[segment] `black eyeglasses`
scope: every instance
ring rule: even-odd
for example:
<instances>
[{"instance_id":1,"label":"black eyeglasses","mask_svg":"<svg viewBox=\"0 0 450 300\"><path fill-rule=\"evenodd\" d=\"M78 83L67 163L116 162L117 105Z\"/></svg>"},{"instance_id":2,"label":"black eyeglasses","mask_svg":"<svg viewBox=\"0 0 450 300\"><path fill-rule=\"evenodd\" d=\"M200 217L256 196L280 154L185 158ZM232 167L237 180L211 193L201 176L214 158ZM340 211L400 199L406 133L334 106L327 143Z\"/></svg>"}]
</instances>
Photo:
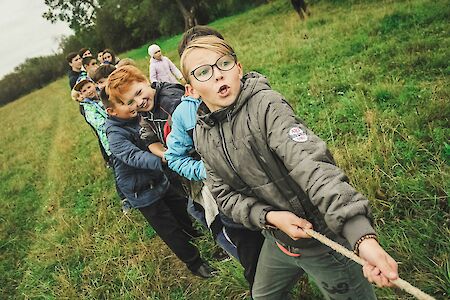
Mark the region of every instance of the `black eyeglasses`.
<instances>
[{"instance_id":1,"label":"black eyeglasses","mask_svg":"<svg viewBox=\"0 0 450 300\"><path fill-rule=\"evenodd\" d=\"M216 66L219 70L224 71L228 71L232 69L236 64L236 55L233 53L222 56L218 59L215 64L211 65L208 64L202 65L196 68L192 71L191 70L190 75L193 75L195 79L196 79L201 82L203 82L207 81L213 76L214 72L214 66Z\"/></svg>"}]
</instances>

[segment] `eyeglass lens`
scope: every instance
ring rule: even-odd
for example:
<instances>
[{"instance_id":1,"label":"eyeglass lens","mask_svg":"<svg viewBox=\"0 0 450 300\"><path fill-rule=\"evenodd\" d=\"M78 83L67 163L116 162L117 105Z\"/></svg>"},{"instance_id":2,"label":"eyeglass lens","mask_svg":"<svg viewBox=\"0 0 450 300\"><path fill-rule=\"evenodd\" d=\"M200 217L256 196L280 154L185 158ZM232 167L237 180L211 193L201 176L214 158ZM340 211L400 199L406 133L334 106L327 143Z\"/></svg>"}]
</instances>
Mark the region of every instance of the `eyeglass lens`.
<instances>
[{"instance_id":1,"label":"eyeglass lens","mask_svg":"<svg viewBox=\"0 0 450 300\"><path fill-rule=\"evenodd\" d=\"M192 75L199 81L203 82L208 80L213 76L214 72L213 68L214 68L215 65L219 70L223 71L227 71L232 69L235 65L236 61L234 57L230 55L226 55L221 57L217 60L215 64L211 65L203 65L198 67L192 71Z\"/></svg>"}]
</instances>

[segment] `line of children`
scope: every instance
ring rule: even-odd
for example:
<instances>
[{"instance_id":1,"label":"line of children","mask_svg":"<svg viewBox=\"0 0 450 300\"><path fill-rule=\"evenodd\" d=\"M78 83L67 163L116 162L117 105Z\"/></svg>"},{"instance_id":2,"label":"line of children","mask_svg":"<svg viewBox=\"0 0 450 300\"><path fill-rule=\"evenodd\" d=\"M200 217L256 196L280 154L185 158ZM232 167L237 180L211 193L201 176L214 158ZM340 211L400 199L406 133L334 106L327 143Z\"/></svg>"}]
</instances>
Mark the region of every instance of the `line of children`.
<instances>
[{"instance_id":1,"label":"line of children","mask_svg":"<svg viewBox=\"0 0 450 300\"><path fill-rule=\"evenodd\" d=\"M145 77L135 68L131 66L125 66L114 71L108 78L107 91L103 90L103 96L102 100L107 110L109 116L107 122L107 134L114 160L114 167L119 188L126 196L132 206L140 211L161 238L194 275L206 278L211 277L213 271L207 263L201 259L198 250L190 241L199 234L193 227L187 211L187 198L179 194L177 190L164 171L161 158L148 151L148 146L140 137L140 130L137 104L134 97L144 95L144 88L149 85ZM153 97L145 94L146 106L151 108L158 104L153 102Z\"/></svg>"},{"instance_id":2,"label":"line of children","mask_svg":"<svg viewBox=\"0 0 450 300\"><path fill-rule=\"evenodd\" d=\"M198 37L189 43L181 57L181 70L188 83L185 89L192 95L203 100L198 111L198 120L194 136L196 148L204 163L207 171L207 185L219 205L220 210L235 221L253 230L263 230L265 241L260 255L252 292L254 299L286 299L291 287L302 274L306 273L312 276L326 298L331 299L376 299L371 286L364 276L381 286L390 286L388 279L397 279L397 264L378 244L372 222L368 200L348 184L348 179L336 165L324 142L305 126L282 96L271 89L266 79L258 73L250 73L244 76L235 52L227 42L214 36ZM358 265L309 237L302 228L312 228L353 249L368 262L362 270Z\"/></svg>"},{"instance_id":3,"label":"line of children","mask_svg":"<svg viewBox=\"0 0 450 300\"><path fill-rule=\"evenodd\" d=\"M282 96L271 89L265 77L255 72L244 75L235 52L219 33L207 27L198 26L185 33L179 47L182 73L186 81L186 97L181 98L184 90L178 84L162 83L152 86L136 67L126 66L116 70L109 76L106 88L102 90L102 99L108 115L106 133L114 160L116 183L132 205L140 211L166 244L186 265L192 273L205 278L212 277L213 270L200 257L198 250L191 243L192 237L198 235L187 213L187 198L179 192L176 181L164 167L164 159L167 159L169 167L189 180L200 182L205 179L206 184L196 196L207 210L207 219L209 227L217 218L217 204L222 214L219 219L230 239L237 247L239 259L244 266L254 299L285 299L294 283L305 273L312 277L327 299L376 299L372 287L364 277L380 286L391 286L389 280L397 279L397 264L379 245L373 227L368 200L348 184L348 179L336 165L324 142L305 126ZM313 228L356 252L368 262L362 270L358 265L309 237L302 228ZM148 48L152 58L163 57L157 44Z\"/></svg>"},{"instance_id":4,"label":"line of children","mask_svg":"<svg viewBox=\"0 0 450 300\"><path fill-rule=\"evenodd\" d=\"M72 52L67 55L66 59L69 65L70 69L68 72L69 82L70 88L72 89L80 76L84 76L87 75L92 78L95 71L98 66L105 64L116 65L120 60L115 54L112 49L105 49L99 52L96 60L93 56L91 51L87 48L82 48L77 52ZM128 63L132 64L132 61ZM127 64L127 62L123 63Z\"/></svg>"},{"instance_id":5,"label":"line of children","mask_svg":"<svg viewBox=\"0 0 450 300\"><path fill-rule=\"evenodd\" d=\"M114 92L123 97L129 99L134 99L138 104L138 110L141 116L140 123L140 137L144 142L149 151L159 157L165 162L164 157L164 153L166 150L166 138L170 126L172 113L179 104L184 93L184 87L179 84L155 82L151 85L142 73L136 67L123 67L124 74L132 74L133 79L128 80L127 85L127 93L120 90ZM228 241L220 230L214 230L213 234L219 245L232 255L237 256L236 247ZM189 213L206 226L206 222L202 222L204 218L204 213L203 208L193 203L189 205ZM184 190L181 183L180 176L168 170L168 174L175 188L179 190L184 194Z\"/></svg>"},{"instance_id":6,"label":"line of children","mask_svg":"<svg viewBox=\"0 0 450 300\"><path fill-rule=\"evenodd\" d=\"M70 80L78 78L71 92L71 97L79 103L80 114L84 117L86 123L90 126L98 140L100 151L105 162L105 166L114 172L110 159L109 144L107 140L104 124L107 116L106 112L99 100L99 95L100 89L106 85L107 78L116 68L111 64L104 64L99 67L95 58L88 54L92 54L88 48L81 48L78 54L74 53L68 59L74 60L68 64L75 66L81 60L77 59L83 55L81 72L74 73ZM121 200L123 213L127 213L131 208L130 204L118 187L116 181L116 191Z\"/></svg>"}]
</instances>

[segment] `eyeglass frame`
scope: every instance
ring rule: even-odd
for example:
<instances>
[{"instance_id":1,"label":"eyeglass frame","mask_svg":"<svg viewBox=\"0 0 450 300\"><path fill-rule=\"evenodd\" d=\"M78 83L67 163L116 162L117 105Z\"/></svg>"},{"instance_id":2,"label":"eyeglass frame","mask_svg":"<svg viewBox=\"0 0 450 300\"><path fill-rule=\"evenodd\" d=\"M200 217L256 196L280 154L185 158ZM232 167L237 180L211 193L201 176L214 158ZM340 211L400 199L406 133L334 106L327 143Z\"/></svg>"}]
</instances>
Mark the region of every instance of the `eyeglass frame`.
<instances>
[{"instance_id":1,"label":"eyeglass frame","mask_svg":"<svg viewBox=\"0 0 450 300\"><path fill-rule=\"evenodd\" d=\"M237 57L235 53L234 52L232 53L226 54L218 58L215 63L211 65L209 64L204 64L197 67L188 74L191 75L198 81L201 82L205 82L209 80L213 77L214 73L214 66L221 71L229 71L235 67L237 63ZM199 80L195 75L194 73L197 69L207 66L211 67L212 73L211 71L211 75L208 79L204 80ZM230 69L226 70L221 69L217 64L217 62L225 56L230 56L234 59L234 63L232 67Z\"/></svg>"}]
</instances>

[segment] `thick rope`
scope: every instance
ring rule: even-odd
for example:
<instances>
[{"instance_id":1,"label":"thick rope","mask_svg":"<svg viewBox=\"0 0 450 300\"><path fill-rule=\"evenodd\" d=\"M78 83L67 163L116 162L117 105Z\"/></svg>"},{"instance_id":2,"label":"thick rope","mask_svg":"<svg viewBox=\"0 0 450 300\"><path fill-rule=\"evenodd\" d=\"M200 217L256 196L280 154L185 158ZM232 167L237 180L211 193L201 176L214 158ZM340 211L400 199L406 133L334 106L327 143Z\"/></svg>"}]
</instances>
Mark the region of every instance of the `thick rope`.
<instances>
[{"instance_id":1,"label":"thick rope","mask_svg":"<svg viewBox=\"0 0 450 300\"><path fill-rule=\"evenodd\" d=\"M367 262L361 258L351 251L339 244L331 240L325 236L311 229L303 229L307 234L316 239L322 243L328 246L337 252L356 262L361 265L363 265ZM435 298L425 293L419 289L415 287L408 282L400 278L391 281L393 284L419 299L420 300L435 300Z\"/></svg>"}]
</instances>

